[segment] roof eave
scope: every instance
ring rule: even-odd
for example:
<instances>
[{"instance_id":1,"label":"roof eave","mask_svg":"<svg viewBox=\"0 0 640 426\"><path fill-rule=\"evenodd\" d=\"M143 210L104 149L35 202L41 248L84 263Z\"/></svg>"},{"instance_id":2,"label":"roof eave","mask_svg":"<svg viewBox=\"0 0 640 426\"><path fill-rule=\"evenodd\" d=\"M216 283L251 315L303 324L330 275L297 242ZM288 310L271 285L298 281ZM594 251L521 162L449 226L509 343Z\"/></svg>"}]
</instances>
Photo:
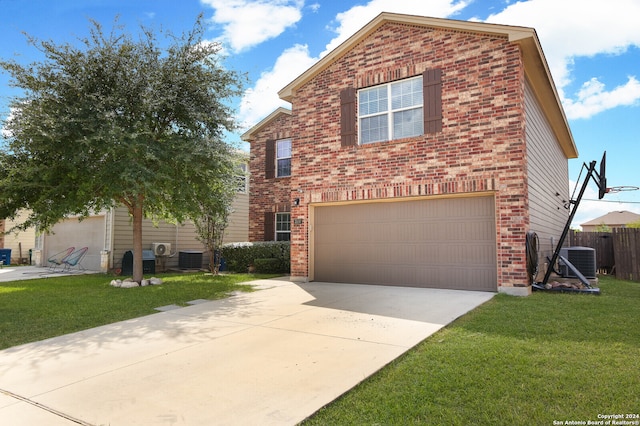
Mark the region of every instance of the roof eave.
<instances>
[{"instance_id":1,"label":"roof eave","mask_svg":"<svg viewBox=\"0 0 640 426\"><path fill-rule=\"evenodd\" d=\"M266 117L247 131L241 135L241 140L248 142L252 142L255 138L255 134L262 128L268 124L282 114L286 114L291 115L291 110L283 107L279 107Z\"/></svg>"},{"instance_id":2,"label":"roof eave","mask_svg":"<svg viewBox=\"0 0 640 426\"><path fill-rule=\"evenodd\" d=\"M524 64L525 73L530 82L537 99L543 110L566 157L570 159L578 157L578 151L574 140L563 108L547 63L535 30L531 29L530 34L526 37L519 37L515 33L509 40L520 45Z\"/></svg>"},{"instance_id":3,"label":"roof eave","mask_svg":"<svg viewBox=\"0 0 640 426\"><path fill-rule=\"evenodd\" d=\"M295 91L329 66L353 46L368 36L383 24L389 22L393 22L459 30L507 36L510 42L517 43L521 46L526 74L532 84L535 93L567 158L578 158L578 152L550 72L534 28L484 23L480 22L463 21L383 12L348 39L342 43L302 74L278 92L280 98L292 103Z\"/></svg>"}]
</instances>

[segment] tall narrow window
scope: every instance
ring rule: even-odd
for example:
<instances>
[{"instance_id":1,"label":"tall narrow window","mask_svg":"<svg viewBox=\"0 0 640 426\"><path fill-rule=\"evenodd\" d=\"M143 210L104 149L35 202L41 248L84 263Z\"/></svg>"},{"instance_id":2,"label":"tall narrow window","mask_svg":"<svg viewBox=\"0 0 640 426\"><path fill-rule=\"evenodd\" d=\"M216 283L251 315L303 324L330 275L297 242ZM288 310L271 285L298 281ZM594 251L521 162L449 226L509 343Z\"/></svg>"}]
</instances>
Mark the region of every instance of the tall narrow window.
<instances>
[{"instance_id":1,"label":"tall narrow window","mask_svg":"<svg viewBox=\"0 0 640 426\"><path fill-rule=\"evenodd\" d=\"M290 241L291 237L290 213L276 213L275 217L276 241Z\"/></svg>"},{"instance_id":2,"label":"tall narrow window","mask_svg":"<svg viewBox=\"0 0 640 426\"><path fill-rule=\"evenodd\" d=\"M277 177L285 177L291 175L291 139L285 139L276 141L276 159Z\"/></svg>"},{"instance_id":3,"label":"tall narrow window","mask_svg":"<svg viewBox=\"0 0 640 426\"><path fill-rule=\"evenodd\" d=\"M423 112L423 87L422 76L361 90L358 94L358 113L359 121L360 143L363 144L391 140L415 136L423 134L424 123Z\"/></svg>"}]
</instances>

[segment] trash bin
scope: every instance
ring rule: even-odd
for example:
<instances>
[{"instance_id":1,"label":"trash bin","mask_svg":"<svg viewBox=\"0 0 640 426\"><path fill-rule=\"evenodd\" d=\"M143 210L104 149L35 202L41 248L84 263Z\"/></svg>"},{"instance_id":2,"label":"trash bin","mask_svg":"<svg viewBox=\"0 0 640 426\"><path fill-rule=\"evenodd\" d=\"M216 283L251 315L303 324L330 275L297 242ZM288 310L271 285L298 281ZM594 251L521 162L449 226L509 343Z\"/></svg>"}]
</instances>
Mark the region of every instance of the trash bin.
<instances>
[{"instance_id":1,"label":"trash bin","mask_svg":"<svg viewBox=\"0 0 640 426\"><path fill-rule=\"evenodd\" d=\"M155 274L155 256L152 250L142 250L143 264L143 274ZM124 253L122 260L122 275L128 276L133 274L133 251L129 250Z\"/></svg>"},{"instance_id":2,"label":"trash bin","mask_svg":"<svg viewBox=\"0 0 640 426\"><path fill-rule=\"evenodd\" d=\"M215 251L214 260L215 262L220 264L219 271L225 271L227 270L226 263L226 259L221 255L220 251Z\"/></svg>"},{"instance_id":3,"label":"trash bin","mask_svg":"<svg viewBox=\"0 0 640 426\"><path fill-rule=\"evenodd\" d=\"M5 265L10 265L11 261L11 249L0 249L0 263L4 264Z\"/></svg>"}]
</instances>

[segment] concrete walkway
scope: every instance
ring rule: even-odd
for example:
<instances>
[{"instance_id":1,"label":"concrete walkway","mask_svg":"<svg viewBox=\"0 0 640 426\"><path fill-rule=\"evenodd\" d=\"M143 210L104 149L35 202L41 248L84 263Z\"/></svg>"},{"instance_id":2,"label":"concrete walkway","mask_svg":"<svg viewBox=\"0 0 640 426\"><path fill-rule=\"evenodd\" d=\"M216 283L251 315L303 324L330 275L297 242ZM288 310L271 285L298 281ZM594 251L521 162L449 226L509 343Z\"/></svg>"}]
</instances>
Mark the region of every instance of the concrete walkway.
<instances>
[{"instance_id":1,"label":"concrete walkway","mask_svg":"<svg viewBox=\"0 0 640 426\"><path fill-rule=\"evenodd\" d=\"M61 267L54 271L50 270L48 267L26 266L3 266L0 270L0 282L4 282L13 281L33 279L56 277L68 275L89 274L100 273L96 271L72 269L64 272Z\"/></svg>"},{"instance_id":2,"label":"concrete walkway","mask_svg":"<svg viewBox=\"0 0 640 426\"><path fill-rule=\"evenodd\" d=\"M289 281L273 279L253 282L261 291L239 294L224 300L206 302L0 351L0 424L37 425L293 425L309 416L451 321L493 297L492 293L326 283L293 284Z\"/></svg>"}]
</instances>

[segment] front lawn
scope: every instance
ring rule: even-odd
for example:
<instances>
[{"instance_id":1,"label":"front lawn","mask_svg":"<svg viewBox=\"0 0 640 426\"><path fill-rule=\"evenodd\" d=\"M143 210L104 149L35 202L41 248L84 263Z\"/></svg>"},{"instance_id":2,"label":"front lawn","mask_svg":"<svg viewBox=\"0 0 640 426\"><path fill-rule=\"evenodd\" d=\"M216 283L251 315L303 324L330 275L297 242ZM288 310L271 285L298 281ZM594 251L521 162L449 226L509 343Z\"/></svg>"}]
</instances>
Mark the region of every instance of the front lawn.
<instances>
[{"instance_id":1,"label":"front lawn","mask_svg":"<svg viewBox=\"0 0 640 426\"><path fill-rule=\"evenodd\" d=\"M534 293L531 297L521 298L500 295L435 334L336 401L318 412L303 424L310 425L526 425L585 424L589 422L626 421L639 425L640 401L640 284L603 277L600 284L602 295ZM630 416L616 419L601 417L619 414Z\"/></svg>"},{"instance_id":2,"label":"front lawn","mask_svg":"<svg viewBox=\"0 0 640 426\"><path fill-rule=\"evenodd\" d=\"M153 308L173 304L184 306L189 301L199 299L218 299L223 298L233 291L251 291L252 287L247 282L252 280L274 276L241 274L214 276L202 273L192 274L159 274L165 283L158 286L139 287L130 289L116 288L109 285L112 277L100 274L94 275L81 275L8 282L0 282L0 349L141 316L158 312Z\"/></svg>"}]
</instances>

